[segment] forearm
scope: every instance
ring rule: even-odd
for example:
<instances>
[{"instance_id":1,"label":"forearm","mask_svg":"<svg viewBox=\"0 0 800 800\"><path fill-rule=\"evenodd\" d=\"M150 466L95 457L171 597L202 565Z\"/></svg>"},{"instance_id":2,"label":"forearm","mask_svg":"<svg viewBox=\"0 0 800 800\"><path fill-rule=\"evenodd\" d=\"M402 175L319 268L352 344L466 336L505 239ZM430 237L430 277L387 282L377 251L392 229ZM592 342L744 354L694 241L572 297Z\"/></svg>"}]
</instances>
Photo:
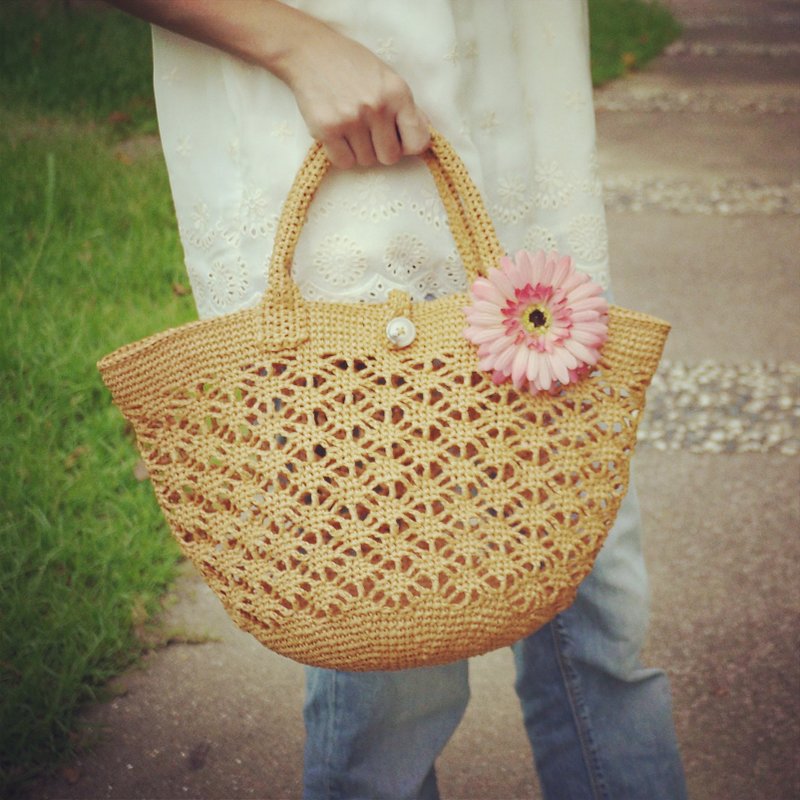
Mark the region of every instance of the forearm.
<instances>
[{"instance_id":1,"label":"forearm","mask_svg":"<svg viewBox=\"0 0 800 800\"><path fill-rule=\"evenodd\" d=\"M275 0L158 0L105 0L111 4L126 12L171 31L212 46L265 68L286 82L290 79L289 68L290 58L322 32L331 32L331 29L315 18Z\"/></svg>"},{"instance_id":2,"label":"forearm","mask_svg":"<svg viewBox=\"0 0 800 800\"><path fill-rule=\"evenodd\" d=\"M172 31L222 50L264 68L286 83L293 93L311 135L322 142L332 162L339 167L346 168L356 165L393 164L403 155L421 153L429 144L428 118L416 105L407 83L368 49L314 17L275 0L106 0L120 9Z\"/></svg>"}]
</instances>

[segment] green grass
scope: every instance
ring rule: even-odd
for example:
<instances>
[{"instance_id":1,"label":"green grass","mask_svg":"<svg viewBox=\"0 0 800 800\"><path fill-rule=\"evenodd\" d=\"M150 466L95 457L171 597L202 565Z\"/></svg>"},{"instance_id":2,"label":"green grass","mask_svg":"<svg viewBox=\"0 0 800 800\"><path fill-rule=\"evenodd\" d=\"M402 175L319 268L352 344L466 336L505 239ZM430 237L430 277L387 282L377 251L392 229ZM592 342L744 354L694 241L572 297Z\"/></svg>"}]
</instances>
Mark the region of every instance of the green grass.
<instances>
[{"instance_id":1,"label":"green grass","mask_svg":"<svg viewBox=\"0 0 800 800\"><path fill-rule=\"evenodd\" d=\"M155 504L150 485L135 478L136 451L121 417L111 404L94 365L98 358L122 343L195 317L191 298L174 292L173 284L186 284L164 165L155 140L131 153L119 145L121 123L105 121L112 111L128 115L121 127L141 131L152 127L148 28L116 14L58 15L43 21L23 12L19 5L4 3L0 12L3 36L0 104L0 432L4 456L0 477L0 796L13 793L25 779L67 757L82 740L76 710L143 650L136 629L154 609L173 576L178 553ZM73 70L65 40L88 43L110 36L94 61L79 49ZM11 28L24 33L13 55L8 48Z\"/></svg>"},{"instance_id":2,"label":"green grass","mask_svg":"<svg viewBox=\"0 0 800 800\"><path fill-rule=\"evenodd\" d=\"M592 80L595 86L599 86L644 65L679 36L681 29L677 22L663 5L655 0L644 2L640 0L589 0Z\"/></svg>"},{"instance_id":3,"label":"green grass","mask_svg":"<svg viewBox=\"0 0 800 800\"><path fill-rule=\"evenodd\" d=\"M80 11L65 3L43 0L3 0L0 4L0 106L49 114L68 114L70 118L85 121L105 121L124 133L156 131L152 81L150 33L149 26L114 10Z\"/></svg>"},{"instance_id":4,"label":"green grass","mask_svg":"<svg viewBox=\"0 0 800 800\"><path fill-rule=\"evenodd\" d=\"M0 5L0 274L0 435L4 455L0 478L0 796L12 793L25 779L66 759L82 743L78 710L143 649L136 628L155 608L173 576L178 552L164 525L148 484L133 475L137 457L133 442L96 373L95 360L120 344L195 317L192 299L174 288L186 284L164 165L155 140L144 135L155 130L148 26L112 11L69 12L55 2L48 15L33 12L44 4L5 0ZM643 59L674 33L657 7L621 0L590 0L595 28L592 54L597 81ZM129 149L123 139L135 134L138 148Z\"/></svg>"},{"instance_id":5,"label":"green grass","mask_svg":"<svg viewBox=\"0 0 800 800\"><path fill-rule=\"evenodd\" d=\"M134 624L153 609L172 576L178 554L156 508L149 483L137 481L133 470L137 457L121 416L112 407L95 368L96 359L120 344L193 317L191 298L174 293L173 284L185 281L163 164L158 153L121 161L104 133L66 123L33 124L0 112L0 126L8 132L0 146L2 196L0 212L0 374L0 437L5 455L0 482L0 785L9 785L69 751L74 740L75 710L107 679L139 653Z\"/></svg>"}]
</instances>

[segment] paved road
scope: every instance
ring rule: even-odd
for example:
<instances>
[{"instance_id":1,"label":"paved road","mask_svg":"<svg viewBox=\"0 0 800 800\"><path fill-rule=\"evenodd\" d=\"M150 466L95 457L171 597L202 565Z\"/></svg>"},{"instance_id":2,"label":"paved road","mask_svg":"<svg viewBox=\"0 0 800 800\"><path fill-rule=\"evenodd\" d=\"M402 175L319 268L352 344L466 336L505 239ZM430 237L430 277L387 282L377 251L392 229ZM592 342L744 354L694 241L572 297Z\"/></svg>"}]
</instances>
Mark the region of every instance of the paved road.
<instances>
[{"instance_id":1,"label":"paved road","mask_svg":"<svg viewBox=\"0 0 800 800\"><path fill-rule=\"evenodd\" d=\"M800 796L800 682L797 641L800 590L798 548L799 361L798 258L800 251L800 3L774 0L671 0L686 29L682 40L649 68L598 93L599 158L608 200L611 255L618 302L669 318L675 327L652 396L638 460L638 482L644 509L655 602L647 661L667 667L673 679L676 720L693 800L787 800ZM205 587L189 575L181 580L167 625L215 641L167 646L116 682L118 697L89 711L88 721L104 730L100 745L75 766L35 789L35 798L213 799L298 797L300 787L302 670L235 630ZM444 798L534 798L539 796L513 690L510 654L501 650L472 663L473 700L465 720L440 760L440 785Z\"/></svg>"}]
</instances>

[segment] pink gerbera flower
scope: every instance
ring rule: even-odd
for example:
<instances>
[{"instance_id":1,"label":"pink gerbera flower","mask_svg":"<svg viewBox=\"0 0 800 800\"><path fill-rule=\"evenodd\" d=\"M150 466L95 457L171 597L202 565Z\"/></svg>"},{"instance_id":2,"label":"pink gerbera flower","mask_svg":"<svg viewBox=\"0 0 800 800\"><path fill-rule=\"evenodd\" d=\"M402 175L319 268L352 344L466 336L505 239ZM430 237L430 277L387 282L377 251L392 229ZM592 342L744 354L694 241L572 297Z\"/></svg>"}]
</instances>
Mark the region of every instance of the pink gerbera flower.
<instances>
[{"instance_id":1,"label":"pink gerbera flower","mask_svg":"<svg viewBox=\"0 0 800 800\"><path fill-rule=\"evenodd\" d=\"M491 372L496 384L511 380L516 388L527 387L531 393L556 390L559 386L577 382L599 360L599 350L607 336L608 303L602 295L602 288L587 275L574 269L571 257L552 253L520 251L515 258L500 258L500 268L491 268L487 277L479 277L471 287L472 305L464 310L469 324L464 333L478 348L480 369Z\"/></svg>"}]
</instances>

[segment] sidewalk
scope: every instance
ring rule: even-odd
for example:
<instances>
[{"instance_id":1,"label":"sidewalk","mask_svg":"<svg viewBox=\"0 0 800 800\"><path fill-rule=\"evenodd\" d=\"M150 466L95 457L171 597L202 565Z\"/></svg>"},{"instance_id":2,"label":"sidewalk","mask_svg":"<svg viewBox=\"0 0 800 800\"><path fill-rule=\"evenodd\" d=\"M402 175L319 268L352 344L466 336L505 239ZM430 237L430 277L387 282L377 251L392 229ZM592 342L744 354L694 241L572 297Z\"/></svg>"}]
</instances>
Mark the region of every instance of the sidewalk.
<instances>
[{"instance_id":1,"label":"sidewalk","mask_svg":"<svg viewBox=\"0 0 800 800\"><path fill-rule=\"evenodd\" d=\"M597 93L599 156L607 192L611 256L618 303L667 318L674 324L663 367L653 388L638 460L638 487L644 511L653 590L653 615L647 661L665 667L672 676L676 719L693 800L787 800L800 796L800 674L796 646L800 600L798 523L800 340L798 257L800 242L800 2L790 0L670 0L686 29L683 39L646 70ZM269 652L233 626L210 591L189 571L179 581L166 626L210 641L166 646L114 683L116 698L87 712L87 722L101 731L99 744L77 764L31 790L31 799L202 800L277 800L300 797L303 668ZM514 691L510 652L500 651L472 661L473 701L438 767L441 795L448 800L506 800L540 797Z\"/></svg>"}]
</instances>

